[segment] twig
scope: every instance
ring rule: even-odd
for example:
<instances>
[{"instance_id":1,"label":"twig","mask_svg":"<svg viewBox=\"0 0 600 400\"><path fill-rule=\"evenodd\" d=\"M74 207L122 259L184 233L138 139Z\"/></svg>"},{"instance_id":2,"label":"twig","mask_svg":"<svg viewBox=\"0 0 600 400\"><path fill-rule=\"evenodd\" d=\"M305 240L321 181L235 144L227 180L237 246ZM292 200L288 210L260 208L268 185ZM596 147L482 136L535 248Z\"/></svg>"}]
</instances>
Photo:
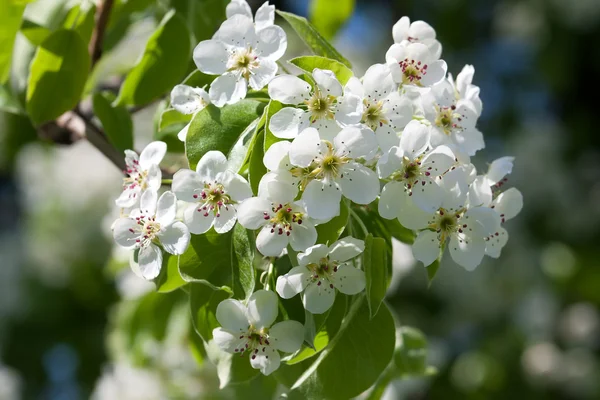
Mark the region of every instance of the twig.
<instances>
[{"instance_id":1,"label":"twig","mask_svg":"<svg viewBox=\"0 0 600 400\"><path fill-rule=\"evenodd\" d=\"M110 15L114 0L103 0L98 5L96 15L95 25L89 45L89 52L91 56L91 66L93 67L100 58L102 53L102 46L104 37L104 33L109 20Z\"/></svg>"}]
</instances>

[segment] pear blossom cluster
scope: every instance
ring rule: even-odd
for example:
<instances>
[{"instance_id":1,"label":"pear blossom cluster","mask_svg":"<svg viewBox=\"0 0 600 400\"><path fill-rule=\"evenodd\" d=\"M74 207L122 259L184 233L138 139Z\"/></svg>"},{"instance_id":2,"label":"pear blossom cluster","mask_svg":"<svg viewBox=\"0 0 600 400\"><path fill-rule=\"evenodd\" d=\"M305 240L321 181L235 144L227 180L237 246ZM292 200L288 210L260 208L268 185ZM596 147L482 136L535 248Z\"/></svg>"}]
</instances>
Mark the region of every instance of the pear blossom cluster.
<instances>
[{"instance_id":1,"label":"pear blossom cluster","mask_svg":"<svg viewBox=\"0 0 600 400\"><path fill-rule=\"evenodd\" d=\"M207 107L225 107L244 99L250 90L266 92L272 102L282 103L279 111L269 116L264 128L278 140L264 152L263 163L266 170L254 193L243 171L232 170L225 154L219 151L207 151L194 169L181 169L172 176L171 189L159 196L162 184L160 165L167 149L163 142L153 142L139 154L126 150L126 168L122 194L115 200L123 215L112 225L116 244L132 250L131 267L142 277L151 281L161 273L163 251L177 256L186 252L192 235L230 232L236 224L255 233L257 251L271 261L289 253L294 267L287 271L274 271L275 289L255 291L246 301L228 299L219 304L215 316L221 327L213 330L213 339L226 352L249 355L251 365L267 376L280 366L280 352L295 353L303 344L302 323L290 320L276 322L279 297L286 299L299 295L306 310L314 315L327 312L338 295L355 295L365 290L366 280L360 259L366 242L343 233L335 243L318 243L317 228L340 215L341 207L370 206L384 219L395 219L415 233L413 256L427 266L439 259L447 247L452 259L469 271L475 269L486 255L496 259L509 238L504 223L517 215L523 206L522 194L515 188L505 188L514 160L507 156L492 162L487 171L478 171L470 158L485 147L483 135L476 126L483 109L478 87L473 84L474 68L467 64L454 79L442 58L442 47L432 26L403 16L393 27L393 43L380 62L368 68L363 76L343 80L332 70L316 68L301 76L279 73L278 60L285 54L287 43L286 33L274 23L274 7L264 3L254 16L245 0L232 0L227 8L227 19L211 39L200 42L192 53L195 64L204 74L217 75L210 86L201 88L179 85L172 89L170 104L179 113L195 115ZM177 136L185 143L189 124Z\"/></svg>"}]
</instances>

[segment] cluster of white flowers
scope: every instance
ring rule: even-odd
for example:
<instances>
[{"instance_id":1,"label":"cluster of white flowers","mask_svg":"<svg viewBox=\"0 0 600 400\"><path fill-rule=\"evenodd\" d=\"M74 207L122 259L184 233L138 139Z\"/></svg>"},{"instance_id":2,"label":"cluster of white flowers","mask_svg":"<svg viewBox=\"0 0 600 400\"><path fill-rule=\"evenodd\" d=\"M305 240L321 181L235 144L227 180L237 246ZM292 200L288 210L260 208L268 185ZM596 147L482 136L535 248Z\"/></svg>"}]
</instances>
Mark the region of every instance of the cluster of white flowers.
<instances>
[{"instance_id":1,"label":"cluster of white flowers","mask_svg":"<svg viewBox=\"0 0 600 400\"><path fill-rule=\"evenodd\" d=\"M298 265L277 279L276 292L284 299L300 293L305 309L312 313L324 313L332 306L337 291L351 296L365 290L365 273L352 261L364 251L364 241L347 236L332 244L317 242L317 226L339 215L342 200L366 206L377 200L379 216L399 220L402 225L417 232L413 255L427 266L439 258L446 244L454 261L472 271L485 256L498 257L509 236L501 224L521 211L522 194L514 188L503 191L507 173L511 173L513 158L505 157L493 162L486 173L478 175L469 158L484 147L483 134L475 127L482 110L478 87L472 84L474 69L467 64L454 80L440 58L442 47L428 23L401 18L393 27L394 43L385 55L385 63L372 65L362 78L352 77L343 85L332 71L315 68L310 76L277 75L277 61L285 53L287 41L284 31L274 24L274 7L264 3L253 17L246 0L232 0L227 9L227 18L212 39L201 42L194 51L194 60L200 71L218 76L208 90L179 85L172 90L171 105L186 115L197 113L209 104L220 107L245 99L248 89L260 90L267 86L269 97L285 106L267 120L268 128L279 140L265 152L263 162L268 171L262 178L255 197L246 179L227 167L227 158L219 151L210 151L201 158L195 171L182 169L173 176L172 189L158 198L161 176L159 165L167 147L158 141L151 144L138 156L126 151L127 168L123 194L116 200L124 215L114 225L114 238L119 245L135 250L131 266L146 279L155 279L161 270L161 249L172 254L183 254L190 241L190 234L204 234L212 228L217 233L229 232L238 221L246 229L257 231L256 247L266 257L281 257L289 246L298 253ZM279 351L296 352L302 344L302 326L296 321L283 321L272 326L278 314L277 297L272 291L258 290L246 303L231 299L220 303L215 316L223 328L214 329L214 339L223 350L234 353L249 352L252 366L267 375L279 367ZM177 221L176 198L188 204ZM178 135L184 141L188 126Z\"/></svg>"}]
</instances>

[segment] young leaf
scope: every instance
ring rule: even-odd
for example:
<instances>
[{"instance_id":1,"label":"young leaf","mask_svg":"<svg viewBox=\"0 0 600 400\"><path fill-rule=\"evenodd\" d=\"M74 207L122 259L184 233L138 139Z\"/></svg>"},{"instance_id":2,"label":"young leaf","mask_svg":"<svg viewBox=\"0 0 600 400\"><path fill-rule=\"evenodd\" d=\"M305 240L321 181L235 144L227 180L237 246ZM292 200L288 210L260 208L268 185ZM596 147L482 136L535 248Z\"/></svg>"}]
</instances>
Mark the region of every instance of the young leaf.
<instances>
[{"instance_id":1,"label":"young leaf","mask_svg":"<svg viewBox=\"0 0 600 400\"><path fill-rule=\"evenodd\" d=\"M374 237L370 233L365 240L365 249L363 253L363 268L365 273L366 283L366 294L371 318L373 318L377 313L386 293L390 280L387 267L387 259L388 255L385 240L378 237Z\"/></svg>"},{"instance_id":2,"label":"young leaf","mask_svg":"<svg viewBox=\"0 0 600 400\"><path fill-rule=\"evenodd\" d=\"M220 326L216 318L216 309L219 303L232 295L230 291L223 289L214 289L207 285L200 283L192 283L190 286L190 301L192 320L193 325L196 331L206 343L213 338L212 330Z\"/></svg>"},{"instance_id":3,"label":"young leaf","mask_svg":"<svg viewBox=\"0 0 600 400\"><path fill-rule=\"evenodd\" d=\"M325 244L330 245L334 243L340 236L344 230L348 222L349 215L348 211L348 207L345 201L342 199L340 206L340 214L332 219L326 223L318 225L316 228L318 236L317 243Z\"/></svg>"},{"instance_id":4,"label":"young leaf","mask_svg":"<svg viewBox=\"0 0 600 400\"><path fill-rule=\"evenodd\" d=\"M271 117L276 113L283 108L283 104L275 100L271 100L267 107L267 113L265 127L264 152L266 152L271 145L283 139L281 139L276 137L271 131L269 126Z\"/></svg>"},{"instance_id":5,"label":"young leaf","mask_svg":"<svg viewBox=\"0 0 600 400\"><path fill-rule=\"evenodd\" d=\"M176 261L183 280L190 282L198 282L207 284L215 288L228 287L233 291L238 298L249 297L255 288L253 263L255 244L253 234L237 224L232 230L224 234L218 234L212 229L204 235L192 235L190 246L184 254L178 257L170 257L169 264Z\"/></svg>"},{"instance_id":6,"label":"young leaf","mask_svg":"<svg viewBox=\"0 0 600 400\"><path fill-rule=\"evenodd\" d=\"M300 37L312 51L314 54L336 60L351 68L350 62L341 55L324 37L320 35L316 28L304 18L291 13L281 11L277 10L277 13L287 21Z\"/></svg>"},{"instance_id":7,"label":"young leaf","mask_svg":"<svg viewBox=\"0 0 600 400\"><path fill-rule=\"evenodd\" d=\"M191 169L195 169L198 162L205 153L212 150L218 150L224 153L228 158L233 148L250 124L257 120L262 114L265 104L255 100L246 99L237 103L220 108L213 105L209 105L194 116L191 123L186 140L186 153Z\"/></svg>"},{"instance_id":8,"label":"young leaf","mask_svg":"<svg viewBox=\"0 0 600 400\"><path fill-rule=\"evenodd\" d=\"M63 23L63 27L66 29L72 29L78 32L86 44L89 43L92 33L94 27L95 19L96 5L90 2L83 2L82 4L78 4L70 9Z\"/></svg>"},{"instance_id":9,"label":"young leaf","mask_svg":"<svg viewBox=\"0 0 600 400\"><path fill-rule=\"evenodd\" d=\"M310 10L309 18L319 32L320 32L328 39L333 38L337 32L351 16L354 10L355 0L312 0Z\"/></svg>"},{"instance_id":10,"label":"young leaf","mask_svg":"<svg viewBox=\"0 0 600 400\"><path fill-rule=\"evenodd\" d=\"M347 66L336 60L318 56L301 56L289 60L289 62L306 72L311 74L315 67L316 68L330 70L334 73L342 85L345 85L354 74Z\"/></svg>"},{"instance_id":11,"label":"young leaf","mask_svg":"<svg viewBox=\"0 0 600 400\"><path fill-rule=\"evenodd\" d=\"M123 106L118 105L114 106L111 104L114 100L114 94L107 92L97 92L92 97L94 113L100 121L109 140L114 147L121 151L129 149L133 149L133 125L130 114L127 109Z\"/></svg>"},{"instance_id":12,"label":"young leaf","mask_svg":"<svg viewBox=\"0 0 600 400\"><path fill-rule=\"evenodd\" d=\"M20 29L21 33L28 39L30 43L38 47L52 32L51 30L35 22L31 21L27 19L23 19Z\"/></svg>"},{"instance_id":13,"label":"young leaf","mask_svg":"<svg viewBox=\"0 0 600 400\"><path fill-rule=\"evenodd\" d=\"M440 259L436 259L433 263L426 267L428 280L428 283L430 286L439 269L440 265Z\"/></svg>"},{"instance_id":14,"label":"young leaf","mask_svg":"<svg viewBox=\"0 0 600 400\"><path fill-rule=\"evenodd\" d=\"M143 105L151 102L179 83L186 72L191 48L190 34L182 17L173 11L166 14L158 28L149 39L142 57L136 66L130 71L121 87L116 103L120 105Z\"/></svg>"},{"instance_id":15,"label":"young leaf","mask_svg":"<svg viewBox=\"0 0 600 400\"><path fill-rule=\"evenodd\" d=\"M24 110L19 102L12 94L9 88L4 85L0 85L0 111L3 111L15 114L25 114L25 110Z\"/></svg>"},{"instance_id":16,"label":"young leaf","mask_svg":"<svg viewBox=\"0 0 600 400\"><path fill-rule=\"evenodd\" d=\"M161 131L174 124L179 125L184 125L190 122L193 116L192 114L183 114L178 111L174 109L167 109L162 112L160 116L158 130Z\"/></svg>"},{"instance_id":17,"label":"young leaf","mask_svg":"<svg viewBox=\"0 0 600 400\"><path fill-rule=\"evenodd\" d=\"M154 281L155 284L159 293L168 293L188 284L181 276L176 262L168 263L170 258L176 259L178 256L170 255L169 253L163 252L163 261L160 274Z\"/></svg>"},{"instance_id":18,"label":"young leaf","mask_svg":"<svg viewBox=\"0 0 600 400\"><path fill-rule=\"evenodd\" d=\"M260 124L259 125L250 149L250 157L248 171L248 177L253 193L257 196L260 179L267 173L267 169L263 164L264 151L265 129L263 124L262 128L259 128Z\"/></svg>"},{"instance_id":19,"label":"young leaf","mask_svg":"<svg viewBox=\"0 0 600 400\"><path fill-rule=\"evenodd\" d=\"M55 119L63 113L71 109L79 102L89 70L90 62L87 46L76 31L62 29L54 32L45 39L38 49L32 62L28 79L28 86L26 98L26 108L31 118L36 125Z\"/></svg>"},{"instance_id":20,"label":"young leaf","mask_svg":"<svg viewBox=\"0 0 600 400\"><path fill-rule=\"evenodd\" d=\"M1 8L0 15L0 85L6 82L9 76L14 43L18 31L21 24L22 17L25 7L24 3L21 4L16 2L4 1Z\"/></svg>"}]
</instances>

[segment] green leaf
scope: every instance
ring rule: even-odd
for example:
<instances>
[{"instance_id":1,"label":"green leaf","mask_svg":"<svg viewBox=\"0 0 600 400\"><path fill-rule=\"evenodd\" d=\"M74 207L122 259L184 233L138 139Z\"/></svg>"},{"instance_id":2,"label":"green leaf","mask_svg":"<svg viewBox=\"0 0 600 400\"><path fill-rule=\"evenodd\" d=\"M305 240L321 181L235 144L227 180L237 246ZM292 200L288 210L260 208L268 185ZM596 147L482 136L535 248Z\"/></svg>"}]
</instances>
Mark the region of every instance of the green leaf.
<instances>
[{"instance_id":1,"label":"green leaf","mask_svg":"<svg viewBox=\"0 0 600 400\"><path fill-rule=\"evenodd\" d=\"M425 336L422 332L415 328L404 326L399 329L400 332L398 346L394 355L394 360L396 365L397 371L400 376L423 376L432 374L432 368L427 366L427 341Z\"/></svg>"},{"instance_id":2,"label":"green leaf","mask_svg":"<svg viewBox=\"0 0 600 400\"><path fill-rule=\"evenodd\" d=\"M212 150L219 150L230 159L232 155L232 151L240 138L249 140L247 133L254 133L248 131L249 126L253 124L262 114L265 104L256 100L245 99L237 103L219 108L213 105L209 105L194 116L191 123L186 140L186 153L191 169L195 169L196 165L205 153Z\"/></svg>"},{"instance_id":3,"label":"green leaf","mask_svg":"<svg viewBox=\"0 0 600 400\"><path fill-rule=\"evenodd\" d=\"M332 39L338 31L351 16L354 10L355 0L312 0L310 5L309 18L317 30L322 33L325 38Z\"/></svg>"},{"instance_id":4,"label":"green leaf","mask_svg":"<svg viewBox=\"0 0 600 400\"><path fill-rule=\"evenodd\" d=\"M365 249L363 253L363 261L362 263L365 274L366 282L366 294L371 318L373 318L377 313L386 293L390 280L387 267L387 256L388 256L385 239L376 237L375 239L372 234L368 234L365 240Z\"/></svg>"},{"instance_id":5,"label":"green leaf","mask_svg":"<svg viewBox=\"0 0 600 400\"><path fill-rule=\"evenodd\" d=\"M223 234L217 234L213 229L202 235L193 235L188 250L182 255L176 258L171 256L169 263L178 262L179 270L183 279L189 282L201 282L214 288L229 287L238 298L247 297L253 292L255 283L253 262L255 245L252 232L246 230L237 223L232 230Z\"/></svg>"},{"instance_id":6,"label":"green leaf","mask_svg":"<svg viewBox=\"0 0 600 400\"><path fill-rule=\"evenodd\" d=\"M95 19L96 5L90 2L84 2L80 5L78 4L71 8L63 23L63 27L66 29L71 29L77 31L83 39L85 43L89 43L95 23Z\"/></svg>"},{"instance_id":7,"label":"green leaf","mask_svg":"<svg viewBox=\"0 0 600 400\"><path fill-rule=\"evenodd\" d=\"M96 92L92 98L94 112L100 121L111 144L117 149L121 151L129 149L133 149L133 123L129 112L124 106L111 104L115 99L114 93L106 92Z\"/></svg>"},{"instance_id":8,"label":"green leaf","mask_svg":"<svg viewBox=\"0 0 600 400\"><path fill-rule=\"evenodd\" d=\"M4 85L0 85L0 111L9 112L15 114L25 114L25 110L24 110L19 102L12 94L9 88Z\"/></svg>"},{"instance_id":9,"label":"green leaf","mask_svg":"<svg viewBox=\"0 0 600 400\"><path fill-rule=\"evenodd\" d=\"M371 386L377 379L392 359L395 345L395 332L394 321L385 304L380 310L375 317L371 319L368 306L362 295L353 303L337 334L325 349L313 363L309 365L304 363L290 366L282 366L282 374L276 374L276 378L286 374L286 369L301 366L304 371L294 384L289 395L301 394L307 398L334 399L347 399L357 396Z\"/></svg>"},{"instance_id":10,"label":"green leaf","mask_svg":"<svg viewBox=\"0 0 600 400\"><path fill-rule=\"evenodd\" d=\"M158 293L169 293L189 283L182 278L176 261L169 263L170 258L174 259L178 258L163 251L163 261L160 275L154 280Z\"/></svg>"},{"instance_id":11,"label":"green leaf","mask_svg":"<svg viewBox=\"0 0 600 400\"><path fill-rule=\"evenodd\" d=\"M216 309L219 303L232 295L230 291L223 289L214 289L207 285L200 283L192 283L190 286L190 302L192 319L193 325L196 331L205 342L207 342L212 339L212 330L220 326L216 318Z\"/></svg>"},{"instance_id":12,"label":"green leaf","mask_svg":"<svg viewBox=\"0 0 600 400\"><path fill-rule=\"evenodd\" d=\"M34 22L27 19L23 19L20 29L21 32L33 45L38 46L53 32L46 27Z\"/></svg>"},{"instance_id":13,"label":"green leaf","mask_svg":"<svg viewBox=\"0 0 600 400\"><path fill-rule=\"evenodd\" d=\"M267 108L266 126L264 144L264 152L266 152L271 145L279 141L284 140L279 138L274 135L270 129L270 120L272 116L284 107L281 103L275 100L271 100L268 105Z\"/></svg>"},{"instance_id":14,"label":"green leaf","mask_svg":"<svg viewBox=\"0 0 600 400\"><path fill-rule=\"evenodd\" d=\"M178 111L174 109L166 109L161 113L159 123L158 130L161 131L170 126L175 124L182 127L188 123L192 120L193 114L183 114Z\"/></svg>"},{"instance_id":15,"label":"green leaf","mask_svg":"<svg viewBox=\"0 0 600 400\"><path fill-rule=\"evenodd\" d=\"M86 45L77 32L69 30L62 29L54 32L43 41L31 63L26 100L28 113L36 125L55 119L63 113L73 108L79 102L89 70L90 60Z\"/></svg>"},{"instance_id":16,"label":"green leaf","mask_svg":"<svg viewBox=\"0 0 600 400\"><path fill-rule=\"evenodd\" d=\"M195 37L195 43L212 38L213 34L215 33L221 24L226 18L225 9L230 0L172 0L171 5L179 13L186 18L185 21Z\"/></svg>"},{"instance_id":17,"label":"green leaf","mask_svg":"<svg viewBox=\"0 0 600 400\"><path fill-rule=\"evenodd\" d=\"M334 73L342 85L346 84L350 78L354 76L353 72L344 64L335 60L318 56L301 56L289 60L289 62L306 72L311 74L315 67L316 68L330 70Z\"/></svg>"},{"instance_id":18,"label":"green leaf","mask_svg":"<svg viewBox=\"0 0 600 400\"><path fill-rule=\"evenodd\" d=\"M0 85L6 82L9 76L14 42L21 23L22 16L25 8L25 4L9 1L3 1L0 13Z\"/></svg>"},{"instance_id":19,"label":"green leaf","mask_svg":"<svg viewBox=\"0 0 600 400\"><path fill-rule=\"evenodd\" d=\"M332 219L326 223L318 225L316 228L318 236L317 239L317 243L325 244L330 245L337 241L340 236L346 227L349 218L348 207L342 198L340 205L340 214Z\"/></svg>"},{"instance_id":20,"label":"green leaf","mask_svg":"<svg viewBox=\"0 0 600 400\"><path fill-rule=\"evenodd\" d=\"M157 29L148 40L144 53L137 65L130 71L121 88L117 101L118 105L141 105L148 104L168 91L180 81L187 70L191 47L190 35L184 20L181 16L172 11L165 16Z\"/></svg>"},{"instance_id":21,"label":"green leaf","mask_svg":"<svg viewBox=\"0 0 600 400\"><path fill-rule=\"evenodd\" d=\"M433 263L426 267L428 280L428 283L430 286L437 273L439 269L440 265L440 260L438 257L438 259L433 262Z\"/></svg>"},{"instance_id":22,"label":"green leaf","mask_svg":"<svg viewBox=\"0 0 600 400\"><path fill-rule=\"evenodd\" d=\"M390 234L395 238L400 241L407 244L413 244L415 239L415 232L401 225L397 218L391 220L380 218L382 223Z\"/></svg>"},{"instance_id":23,"label":"green leaf","mask_svg":"<svg viewBox=\"0 0 600 400\"><path fill-rule=\"evenodd\" d=\"M264 153L264 145L265 135L264 120L262 129L257 129L253 142L250 148L250 157L248 171L248 177L251 188L254 194L257 195L259 183L262 177L267 173L267 169L264 165L263 161ZM266 118L267 109L265 109L264 115ZM256 127L259 128L260 124Z\"/></svg>"},{"instance_id":24,"label":"green leaf","mask_svg":"<svg viewBox=\"0 0 600 400\"><path fill-rule=\"evenodd\" d=\"M320 35L316 28L304 18L291 13L281 11L277 10L276 12L287 21L300 37L312 51L316 55L325 57L336 60L351 68L350 62L341 55L324 37Z\"/></svg>"}]
</instances>

